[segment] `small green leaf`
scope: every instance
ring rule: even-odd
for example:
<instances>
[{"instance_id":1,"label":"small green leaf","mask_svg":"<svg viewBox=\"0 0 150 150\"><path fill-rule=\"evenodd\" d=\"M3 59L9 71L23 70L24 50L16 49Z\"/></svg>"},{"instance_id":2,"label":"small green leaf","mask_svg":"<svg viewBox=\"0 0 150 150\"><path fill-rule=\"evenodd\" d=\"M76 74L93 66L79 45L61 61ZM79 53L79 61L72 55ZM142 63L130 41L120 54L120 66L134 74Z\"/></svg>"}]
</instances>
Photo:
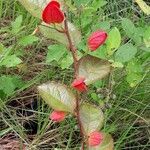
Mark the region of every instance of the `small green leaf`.
<instances>
[{"instance_id":1,"label":"small green leaf","mask_svg":"<svg viewBox=\"0 0 150 150\"><path fill-rule=\"evenodd\" d=\"M104 133L103 134L104 138L101 144L97 146L91 147L89 145L88 149L91 150L114 150L114 143L112 138L111 135Z\"/></svg>"},{"instance_id":2,"label":"small green leaf","mask_svg":"<svg viewBox=\"0 0 150 150\"><path fill-rule=\"evenodd\" d=\"M20 88L24 84L20 77L16 76L6 76L4 75L0 77L0 90L1 90L8 96L12 94L15 90L16 88Z\"/></svg>"},{"instance_id":3,"label":"small green leaf","mask_svg":"<svg viewBox=\"0 0 150 150\"><path fill-rule=\"evenodd\" d=\"M80 107L79 113L80 118L83 128L85 134L88 135L92 132L98 130L100 130L101 129L103 125L104 119L103 113L100 108L98 108L92 105L87 103L83 103Z\"/></svg>"},{"instance_id":4,"label":"small green leaf","mask_svg":"<svg viewBox=\"0 0 150 150\"><path fill-rule=\"evenodd\" d=\"M53 61L54 60L58 62L64 55L65 53L66 55L67 50L65 46L63 45L52 45L48 47L48 51L46 59L46 63L49 63Z\"/></svg>"},{"instance_id":5,"label":"small green leaf","mask_svg":"<svg viewBox=\"0 0 150 150\"><path fill-rule=\"evenodd\" d=\"M79 65L78 69L79 75L80 77L84 77L85 79L86 84L88 85L93 83L98 80L100 80L107 76L110 72L111 70L111 66L109 62L105 60L103 60L93 56L88 55L84 57L79 60Z\"/></svg>"},{"instance_id":6,"label":"small green leaf","mask_svg":"<svg viewBox=\"0 0 150 150\"><path fill-rule=\"evenodd\" d=\"M116 50L118 49L121 43L121 36L119 31L116 27L114 28L109 32L108 39L106 43L107 47L107 51L109 55L112 55L115 51Z\"/></svg>"},{"instance_id":7,"label":"small green leaf","mask_svg":"<svg viewBox=\"0 0 150 150\"><path fill-rule=\"evenodd\" d=\"M18 43L18 45L22 46L26 46L30 45L39 40L39 38L35 36L31 35L27 35L29 36L25 36L20 39Z\"/></svg>"},{"instance_id":8,"label":"small green leaf","mask_svg":"<svg viewBox=\"0 0 150 150\"><path fill-rule=\"evenodd\" d=\"M22 28L21 23L22 25L22 19L23 19L21 15L17 17L15 21L11 23L12 28L11 31L13 34L17 34Z\"/></svg>"},{"instance_id":9,"label":"small green leaf","mask_svg":"<svg viewBox=\"0 0 150 150\"><path fill-rule=\"evenodd\" d=\"M73 93L64 85L58 83L50 82L48 83L43 84L39 86L38 85L38 90L40 95L45 102L51 107L55 110L69 112L74 113L75 108L76 104L76 99Z\"/></svg>"},{"instance_id":10,"label":"small green leaf","mask_svg":"<svg viewBox=\"0 0 150 150\"><path fill-rule=\"evenodd\" d=\"M144 42L147 48L150 48L150 26L148 27L147 27L144 33Z\"/></svg>"},{"instance_id":11,"label":"small green leaf","mask_svg":"<svg viewBox=\"0 0 150 150\"><path fill-rule=\"evenodd\" d=\"M5 57L5 59L3 59L3 60L0 64L0 66L4 66L8 68L11 67L15 67L19 64L22 63L22 60L19 58L14 54L12 55L8 55L10 56Z\"/></svg>"},{"instance_id":12,"label":"small green leaf","mask_svg":"<svg viewBox=\"0 0 150 150\"><path fill-rule=\"evenodd\" d=\"M127 35L131 38L134 34L136 29L136 28L131 20L127 19L128 18L123 18L122 21L122 26Z\"/></svg>"},{"instance_id":13,"label":"small green leaf","mask_svg":"<svg viewBox=\"0 0 150 150\"><path fill-rule=\"evenodd\" d=\"M137 52L137 48L131 44L129 43L128 45L128 43L124 45L119 48L115 55L115 61L120 62L124 62L122 63L130 61L133 57L134 58Z\"/></svg>"},{"instance_id":14,"label":"small green leaf","mask_svg":"<svg viewBox=\"0 0 150 150\"><path fill-rule=\"evenodd\" d=\"M60 65L62 69L68 69L73 63L73 59L71 55L72 54L68 54L61 60Z\"/></svg>"},{"instance_id":15,"label":"small green leaf","mask_svg":"<svg viewBox=\"0 0 150 150\"><path fill-rule=\"evenodd\" d=\"M136 59L128 63L127 68L126 66L127 75L126 79L127 81L130 85L132 87L136 86L136 85L142 81L143 75L143 69L141 64L136 60Z\"/></svg>"}]
</instances>

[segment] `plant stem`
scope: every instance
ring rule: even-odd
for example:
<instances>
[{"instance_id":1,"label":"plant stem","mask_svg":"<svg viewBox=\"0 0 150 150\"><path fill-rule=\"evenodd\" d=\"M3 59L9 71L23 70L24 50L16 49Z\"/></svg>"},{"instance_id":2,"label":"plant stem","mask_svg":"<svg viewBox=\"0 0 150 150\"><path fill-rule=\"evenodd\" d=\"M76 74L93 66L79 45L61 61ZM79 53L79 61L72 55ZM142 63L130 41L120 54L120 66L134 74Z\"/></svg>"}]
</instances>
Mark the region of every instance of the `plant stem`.
<instances>
[{"instance_id":1,"label":"plant stem","mask_svg":"<svg viewBox=\"0 0 150 150\"><path fill-rule=\"evenodd\" d=\"M69 44L69 48L72 54L74 62L74 77L75 79L78 78L78 60L77 53L77 49L74 45L71 38L69 31L67 19L65 19L64 23L65 31L68 41ZM80 100L80 96L79 92L76 92L76 115L80 131L80 132L82 139L82 148L80 149L84 150L84 136L83 129L79 114Z\"/></svg>"}]
</instances>

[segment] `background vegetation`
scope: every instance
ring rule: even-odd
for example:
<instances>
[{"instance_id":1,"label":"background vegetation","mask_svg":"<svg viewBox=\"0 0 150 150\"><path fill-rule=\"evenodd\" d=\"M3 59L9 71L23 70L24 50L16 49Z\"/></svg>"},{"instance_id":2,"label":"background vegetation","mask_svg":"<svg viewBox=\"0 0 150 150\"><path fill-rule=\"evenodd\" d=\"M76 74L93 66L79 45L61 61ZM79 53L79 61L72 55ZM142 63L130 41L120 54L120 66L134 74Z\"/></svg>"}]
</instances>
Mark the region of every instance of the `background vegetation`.
<instances>
[{"instance_id":1,"label":"background vegetation","mask_svg":"<svg viewBox=\"0 0 150 150\"><path fill-rule=\"evenodd\" d=\"M31 35L35 28L39 24L39 20L31 16L20 3L14 0L0 0L0 108L1 112L0 119L0 145L3 149L15 147L22 149L26 146L30 149L68 149L76 149L78 150L80 145L79 132L76 126L76 122L71 118L67 118L62 124L57 124L49 121L50 108L46 104L40 100L37 93L36 86L41 83L51 80L63 81L65 83L70 83L72 79L72 69L69 68L67 63L65 66L58 66L56 62L51 62L49 57L47 56L48 48L54 41L46 39L40 34L35 35ZM107 3L102 3L102 9L96 9L97 15L102 15L100 20L95 19L93 23L102 22L99 27L108 29L111 27L117 27L120 31L123 41L130 41L137 46L138 50L133 62L126 64L124 68L114 70L107 80L98 83L91 87L91 92L86 98L90 99L91 101L105 110L105 124L103 130L112 134L115 142L115 150L149 150L150 144L150 131L149 127L150 123L150 106L149 102L150 94L150 64L149 60L150 56L150 48L139 48L138 42L139 33L134 38L130 34L132 31L132 24L127 25L127 30L123 25L122 18L126 18L131 19L137 29L141 28L146 30L150 25L150 17L141 12L140 8L135 3L130 0L107 0ZM86 37L90 31L87 27L92 20L87 20L86 16L82 16L82 23L77 22L73 11L70 15L70 19L76 24L81 26L82 32ZM81 1L74 1L74 7L81 7ZM83 48L84 46L80 44L79 48ZM90 26L96 29L98 26ZM86 1L82 0L83 5Z\"/></svg>"}]
</instances>

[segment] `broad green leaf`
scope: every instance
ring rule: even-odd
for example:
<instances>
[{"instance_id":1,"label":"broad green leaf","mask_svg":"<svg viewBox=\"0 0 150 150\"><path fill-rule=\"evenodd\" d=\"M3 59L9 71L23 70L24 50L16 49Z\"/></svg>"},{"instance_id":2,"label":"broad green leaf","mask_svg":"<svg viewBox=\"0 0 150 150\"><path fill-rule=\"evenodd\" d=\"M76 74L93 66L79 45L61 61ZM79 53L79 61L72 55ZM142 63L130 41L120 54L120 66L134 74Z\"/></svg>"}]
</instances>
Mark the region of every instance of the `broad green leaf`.
<instances>
[{"instance_id":1,"label":"broad green leaf","mask_svg":"<svg viewBox=\"0 0 150 150\"><path fill-rule=\"evenodd\" d=\"M20 58L19 58L14 54L12 55L8 55L10 56L5 57L5 59L3 59L3 60L0 64L0 66L4 66L8 68L10 67L14 67L23 62L22 61Z\"/></svg>"},{"instance_id":2,"label":"broad green leaf","mask_svg":"<svg viewBox=\"0 0 150 150\"><path fill-rule=\"evenodd\" d=\"M35 36L31 35L27 35L29 36L25 36L20 39L19 38L18 45L22 46L26 46L30 45L39 40L39 38Z\"/></svg>"},{"instance_id":3,"label":"broad green leaf","mask_svg":"<svg viewBox=\"0 0 150 150\"><path fill-rule=\"evenodd\" d=\"M41 84L43 85L38 86L38 90L40 95L45 102L51 107L55 110L69 112L74 113L74 111L76 104L76 99L72 92L64 85L58 83L52 82L48 82L50 83Z\"/></svg>"},{"instance_id":4,"label":"broad green leaf","mask_svg":"<svg viewBox=\"0 0 150 150\"><path fill-rule=\"evenodd\" d=\"M128 43L124 45L119 48L115 54L115 61L120 62L127 62L131 60L133 58L134 58L137 52L137 48L131 44L129 43L128 45Z\"/></svg>"},{"instance_id":5,"label":"broad green leaf","mask_svg":"<svg viewBox=\"0 0 150 150\"><path fill-rule=\"evenodd\" d=\"M145 0L135 0L135 1L139 6L144 13L148 15L150 15L150 6L147 5L144 1Z\"/></svg>"},{"instance_id":6,"label":"broad green leaf","mask_svg":"<svg viewBox=\"0 0 150 150\"><path fill-rule=\"evenodd\" d=\"M116 27L112 29L109 33L108 38L106 43L107 47L107 51L109 55L112 55L115 51L116 50L118 49L121 43L121 36L119 31Z\"/></svg>"},{"instance_id":7,"label":"broad green leaf","mask_svg":"<svg viewBox=\"0 0 150 150\"><path fill-rule=\"evenodd\" d=\"M8 96L12 94L15 90L17 88L19 88L24 84L20 77L16 76L8 76L4 75L0 77L0 90L1 90Z\"/></svg>"},{"instance_id":8,"label":"broad green leaf","mask_svg":"<svg viewBox=\"0 0 150 150\"><path fill-rule=\"evenodd\" d=\"M84 104L81 104L79 112L79 114L83 129L85 134L88 135L92 132L98 130L100 130L101 129L103 125L104 119L103 113L100 108L98 108L92 105L87 103L82 103Z\"/></svg>"},{"instance_id":9,"label":"broad green leaf","mask_svg":"<svg viewBox=\"0 0 150 150\"><path fill-rule=\"evenodd\" d=\"M132 60L132 61L128 63L127 68L126 66L127 75L126 79L127 81L130 85L132 87L136 86L140 81L141 83L141 81L143 77L143 69L141 64L135 59L136 60Z\"/></svg>"},{"instance_id":10,"label":"broad green leaf","mask_svg":"<svg viewBox=\"0 0 150 150\"><path fill-rule=\"evenodd\" d=\"M58 41L58 42L63 44L68 47L68 40L65 34L63 33L61 33L52 28L53 27L47 24L43 23L41 23L43 24L39 26L40 32L46 37L53 40ZM74 45L76 46L80 43L81 39L81 34L75 27L72 23L68 23L68 26L70 34L72 40ZM57 26L57 28L61 30L60 26Z\"/></svg>"},{"instance_id":11,"label":"broad green leaf","mask_svg":"<svg viewBox=\"0 0 150 150\"><path fill-rule=\"evenodd\" d=\"M98 80L100 80L107 76L110 72L111 70L111 66L109 62L105 60L103 60L93 56L88 55L84 57L79 60L79 65L78 69L79 75L80 76L85 78L85 81L87 85L91 84Z\"/></svg>"},{"instance_id":12,"label":"broad green leaf","mask_svg":"<svg viewBox=\"0 0 150 150\"><path fill-rule=\"evenodd\" d=\"M103 134L104 138L101 144L97 146L91 147L89 145L88 149L91 150L114 150L114 143L112 138L111 135L104 133Z\"/></svg>"},{"instance_id":13,"label":"broad green leaf","mask_svg":"<svg viewBox=\"0 0 150 150\"><path fill-rule=\"evenodd\" d=\"M17 34L22 28L21 23L22 25L22 19L23 19L21 15L17 17L15 21L11 23L12 28L11 31L13 34Z\"/></svg>"},{"instance_id":14,"label":"broad green leaf","mask_svg":"<svg viewBox=\"0 0 150 150\"><path fill-rule=\"evenodd\" d=\"M63 45L52 45L48 47L48 51L46 59L46 63L49 63L53 61L54 60L58 62L64 55L67 51L66 47Z\"/></svg>"},{"instance_id":15,"label":"broad green leaf","mask_svg":"<svg viewBox=\"0 0 150 150\"><path fill-rule=\"evenodd\" d=\"M136 28L131 20L127 19L128 18L123 18L122 21L122 26L127 35L131 38L131 36L132 38L135 32Z\"/></svg>"},{"instance_id":16,"label":"broad green leaf","mask_svg":"<svg viewBox=\"0 0 150 150\"><path fill-rule=\"evenodd\" d=\"M61 60L60 65L62 69L68 69L73 63L73 59L71 55L72 54L68 54Z\"/></svg>"}]
</instances>

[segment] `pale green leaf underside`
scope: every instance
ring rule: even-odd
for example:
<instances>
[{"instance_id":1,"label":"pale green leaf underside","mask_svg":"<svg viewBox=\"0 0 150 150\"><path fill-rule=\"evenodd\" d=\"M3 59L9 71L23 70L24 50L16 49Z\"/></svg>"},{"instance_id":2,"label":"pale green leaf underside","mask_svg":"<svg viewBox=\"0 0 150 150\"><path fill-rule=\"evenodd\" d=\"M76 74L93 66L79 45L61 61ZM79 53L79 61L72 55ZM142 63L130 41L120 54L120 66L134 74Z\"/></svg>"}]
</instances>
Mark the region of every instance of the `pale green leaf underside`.
<instances>
[{"instance_id":1,"label":"pale green leaf underside","mask_svg":"<svg viewBox=\"0 0 150 150\"><path fill-rule=\"evenodd\" d=\"M93 147L88 146L90 147L88 147L89 149L90 150L113 150L114 149L114 145L113 140L111 136L111 135L104 133L103 132L104 137L103 141L100 145Z\"/></svg>"},{"instance_id":2,"label":"pale green leaf underside","mask_svg":"<svg viewBox=\"0 0 150 150\"><path fill-rule=\"evenodd\" d=\"M53 27L49 25L44 23L43 21L42 25L39 26L40 32L46 37L53 40L58 41L58 42L63 44L68 47L69 43L68 44L68 40L65 34L63 33L61 33L51 28L48 27ZM68 22L68 26L71 38L73 42L73 44L77 46L80 43L81 39L81 34L78 30L72 23ZM61 30L61 29L57 24L57 28Z\"/></svg>"},{"instance_id":3,"label":"pale green leaf underside","mask_svg":"<svg viewBox=\"0 0 150 150\"><path fill-rule=\"evenodd\" d=\"M103 113L100 108L98 108L92 105L85 103L83 103L80 108L79 115L80 113L80 119L82 123L83 129L85 133L85 134L89 135L91 132L99 130L102 128L104 119Z\"/></svg>"},{"instance_id":4,"label":"pale green leaf underside","mask_svg":"<svg viewBox=\"0 0 150 150\"><path fill-rule=\"evenodd\" d=\"M43 85L38 86L38 90L40 95L45 102L51 107L55 110L69 112L73 113L75 108L75 97L71 91L64 85L58 83L52 82L48 82L50 83L41 84Z\"/></svg>"},{"instance_id":5,"label":"pale green leaf underside","mask_svg":"<svg viewBox=\"0 0 150 150\"><path fill-rule=\"evenodd\" d=\"M84 77L85 79L86 84L88 85L93 83L98 80L100 80L107 76L110 72L111 70L111 66L109 62L105 60L103 60L93 56L88 55L80 59L79 63L78 72L79 70L79 75L80 77Z\"/></svg>"}]
</instances>

